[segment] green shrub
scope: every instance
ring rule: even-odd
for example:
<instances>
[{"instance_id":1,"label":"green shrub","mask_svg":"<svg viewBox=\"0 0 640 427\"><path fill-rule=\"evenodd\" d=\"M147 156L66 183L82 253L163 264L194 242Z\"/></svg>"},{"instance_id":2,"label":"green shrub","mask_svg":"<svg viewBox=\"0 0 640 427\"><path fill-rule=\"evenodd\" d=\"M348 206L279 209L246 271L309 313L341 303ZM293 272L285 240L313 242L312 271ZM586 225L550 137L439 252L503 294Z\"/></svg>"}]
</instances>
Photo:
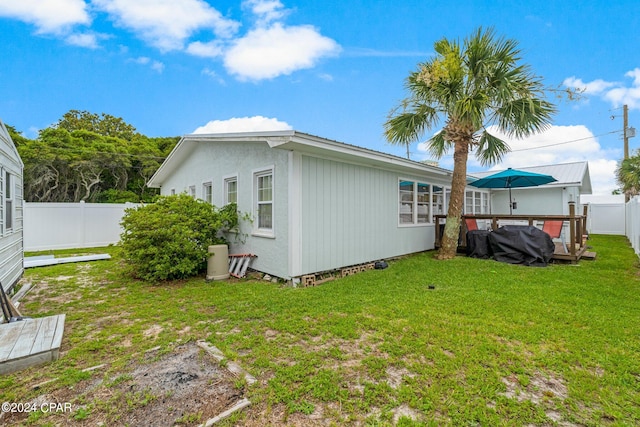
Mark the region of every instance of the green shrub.
<instances>
[{"instance_id":1,"label":"green shrub","mask_svg":"<svg viewBox=\"0 0 640 427\"><path fill-rule=\"evenodd\" d=\"M219 209L201 200L197 200L185 194L161 197L154 203L127 209L121 223L124 230L120 242L124 259L134 277L149 281L180 279L196 275L206 270L208 245L228 243L223 236L224 231L236 228L238 223L237 205L231 204Z\"/></svg>"}]
</instances>

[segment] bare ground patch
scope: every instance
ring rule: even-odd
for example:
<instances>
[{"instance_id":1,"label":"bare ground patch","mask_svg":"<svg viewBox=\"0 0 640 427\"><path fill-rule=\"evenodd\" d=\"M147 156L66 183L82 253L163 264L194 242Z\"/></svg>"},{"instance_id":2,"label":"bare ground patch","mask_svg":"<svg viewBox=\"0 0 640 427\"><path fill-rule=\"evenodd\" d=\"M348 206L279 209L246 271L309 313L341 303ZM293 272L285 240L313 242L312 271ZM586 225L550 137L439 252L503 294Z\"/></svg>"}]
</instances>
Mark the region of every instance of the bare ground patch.
<instances>
[{"instance_id":1,"label":"bare ground patch","mask_svg":"<svg viewBox=\"0 0 640 427\"><path fill-rule=\"evenodd\" d=\"M191 341L176 348L168 354L159 356L156 350L147 353L144 360L132 363L130 371L108 378L98 379L99 374L68 388L63 388L38 396L34 401L51 402L71 402L72 412L51 414L46 418L54 425L82 426L87 425L129 425L144 426L195 425L203 423L227 410L243 398L242 391L235 385L236 377ZM26 414L6 414L1 424L14 425L26 421Z\"/></svg>"}]
</instances>

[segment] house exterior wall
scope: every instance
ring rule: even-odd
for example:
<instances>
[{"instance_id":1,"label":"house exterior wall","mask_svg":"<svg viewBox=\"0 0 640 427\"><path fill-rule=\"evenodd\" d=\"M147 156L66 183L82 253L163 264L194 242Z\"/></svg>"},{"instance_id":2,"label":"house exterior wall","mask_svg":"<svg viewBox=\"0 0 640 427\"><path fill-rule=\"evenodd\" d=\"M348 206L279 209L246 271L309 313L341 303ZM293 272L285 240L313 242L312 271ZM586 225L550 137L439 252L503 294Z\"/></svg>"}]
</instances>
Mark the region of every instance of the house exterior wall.
<instances>
[{"instance_id":1,"label":"house exterior wall","mask_svg":"<svg viewBox=\"0 0 640 427\"><path fill-rule=\"evenodd\" d=\"M292 276L319 272L434 248L435 233L433 224L399 226L399 179L443 185L427 178L404 173L351 164L339 161L303 155L299 158L301 163L300 172L300 251L299 268L292 270Z\"/></svg>"},{"instance_id":2,"label":"house exterior wall","mask_svg":"<svg viewBox=\"0 0 640 427\"><path fill-rule=\"evenodd\" d=\"M10 137L1 121L0 123L0 280L5 290L10 290L23 274L23 165ZM7 186L11 187L7 194ZM7 183L7 173L10 177ZM10 208L6 202L9 201Z\"/></svg>"},{"instance_id":3,"label":"house exterior wall","mask_svg":"<svg viewBox=\"0 0 640 427\"><path fill-rule=\"evenodd\" d=\"M161 195L170 195L174 190L176 194L189 191L190 187L195 187L195 197L203 199L204 183L211 183L213 204L220 207L224 205L225 179L237 176L237 204L240 212L249 214L254 218L252 223L242 222L239 235L230 237L230 253L252 253L259 256L252 261L251 268L280 277L288 277L289 263L288 241L289 237L288 175L289 171L289 156L287 151L270 149L266 143L222 142L209 143L205 142L198 144L190 155L182 162L162 185ZM254 230L256 222L254 210L254 172L273 168L274 180L273 186L274 190L274 235L270 237L257 236Z\"/></svg>"},{"instance_id":4,"label":"house exterior wall","mask_svg":"<svg viewBox=\"0 0 640 427\"><path fill-rule=\"evenodd\" d=\"M579 196L577 193L577 187L552 187L548 188L540 187L533 187L529 188L515 188L511 191L512 197L517 203L517 209L512 210L514 215L569 215L568 202L572 200L579 203ZM509 215L509 190L497 190L493 189L491 192L491 213L498 215Z\"/></svg>"}]
</instances>

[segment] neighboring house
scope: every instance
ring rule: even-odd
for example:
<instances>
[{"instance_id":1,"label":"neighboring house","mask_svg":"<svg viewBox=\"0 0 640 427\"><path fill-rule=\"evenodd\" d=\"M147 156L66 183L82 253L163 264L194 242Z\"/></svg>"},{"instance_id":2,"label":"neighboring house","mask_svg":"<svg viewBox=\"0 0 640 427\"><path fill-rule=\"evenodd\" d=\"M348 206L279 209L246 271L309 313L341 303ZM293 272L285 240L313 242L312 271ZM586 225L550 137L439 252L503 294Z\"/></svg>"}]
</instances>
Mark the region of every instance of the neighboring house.
<instances>
[{"instance_id":1,"label":"neighboring house","mask_svg":"<svg viewBox=\"0 0 640 427\"><path fill-rule=\"evenodd\" d=\"M581 195L587 195L592 193L591 181L587 161L570 163L531 167L515 168L524 171L549 175L553 176L558 181L537 187L517 188L512 188L512 199L516 202L517 206L513 211L513 215L569 215L569 202L576 202L576 214L583 214L578 210L581 205ZM490 194L491 214L502 215L509 215L509 191L505 189L491 189ZM468 174L476 178L482 178L501 171L499 170L484 172L475 172Z\"/></svg>"},{"instance_id":2,"label":"neighboring house","mask_svg":"<svg viewBox=\"0 0 640 427\"><path fill-rule=\"evenodd\" d=\"M252 253L258 256L251 265L254 269L282 278L290 279L421 251L433 249L435 237L434 215L446 213L452 172L435 166L294 131L264 132L203 135L194 134L183 137L150 181L148 186L160 188L162 195L186 193L219 206L236 201L239 211L251 214L253 224L244 224L243 234L230 246L231 253ZM467 193L469 206L476 213L488 213L488 191L475 189Z\"/></svg>"},{"instance_id":3,"label":"neighboring house","mask_svg":"<svg viewBox=\"0 0 640 427\"><path fill-rule=\"evenodd\" d=\"M0 280L5 291L10 291L23 274L23 164L15 146L4 124L0 121Z\"/></svg>"}]
</instances>

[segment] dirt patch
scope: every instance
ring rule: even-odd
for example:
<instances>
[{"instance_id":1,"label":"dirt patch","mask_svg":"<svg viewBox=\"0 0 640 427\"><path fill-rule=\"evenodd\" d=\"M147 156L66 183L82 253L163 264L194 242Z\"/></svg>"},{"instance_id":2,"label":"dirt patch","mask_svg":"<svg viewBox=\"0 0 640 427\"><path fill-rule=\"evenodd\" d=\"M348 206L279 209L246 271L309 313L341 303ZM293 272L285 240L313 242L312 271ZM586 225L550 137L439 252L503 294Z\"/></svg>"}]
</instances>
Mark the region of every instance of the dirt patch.
<instances>
[{"instance_id":1,"label":"dirt patch","mask_svg":"<svg viewBox=\"0 0 640 427\"><path fill-rule=\"evenodd\" d=\"M73 411L51 415L46 419L54 425L127 425L144 426L195 425L203 423L229 409L243 398L242 391L235 386L236 377L194 343L188 343L175 348L168 354L160 356L156 353L161 349L148 352L142 360L132 364L130 371L105 380L99 379L100 373L69 388L63 388L37 397L33 402L70 402ZM10 416L0 421L3 425L15 425L25 420L25 414L5 414ZM94 402L85 407L82 402Z\"/></svg>"}]
</instances>

